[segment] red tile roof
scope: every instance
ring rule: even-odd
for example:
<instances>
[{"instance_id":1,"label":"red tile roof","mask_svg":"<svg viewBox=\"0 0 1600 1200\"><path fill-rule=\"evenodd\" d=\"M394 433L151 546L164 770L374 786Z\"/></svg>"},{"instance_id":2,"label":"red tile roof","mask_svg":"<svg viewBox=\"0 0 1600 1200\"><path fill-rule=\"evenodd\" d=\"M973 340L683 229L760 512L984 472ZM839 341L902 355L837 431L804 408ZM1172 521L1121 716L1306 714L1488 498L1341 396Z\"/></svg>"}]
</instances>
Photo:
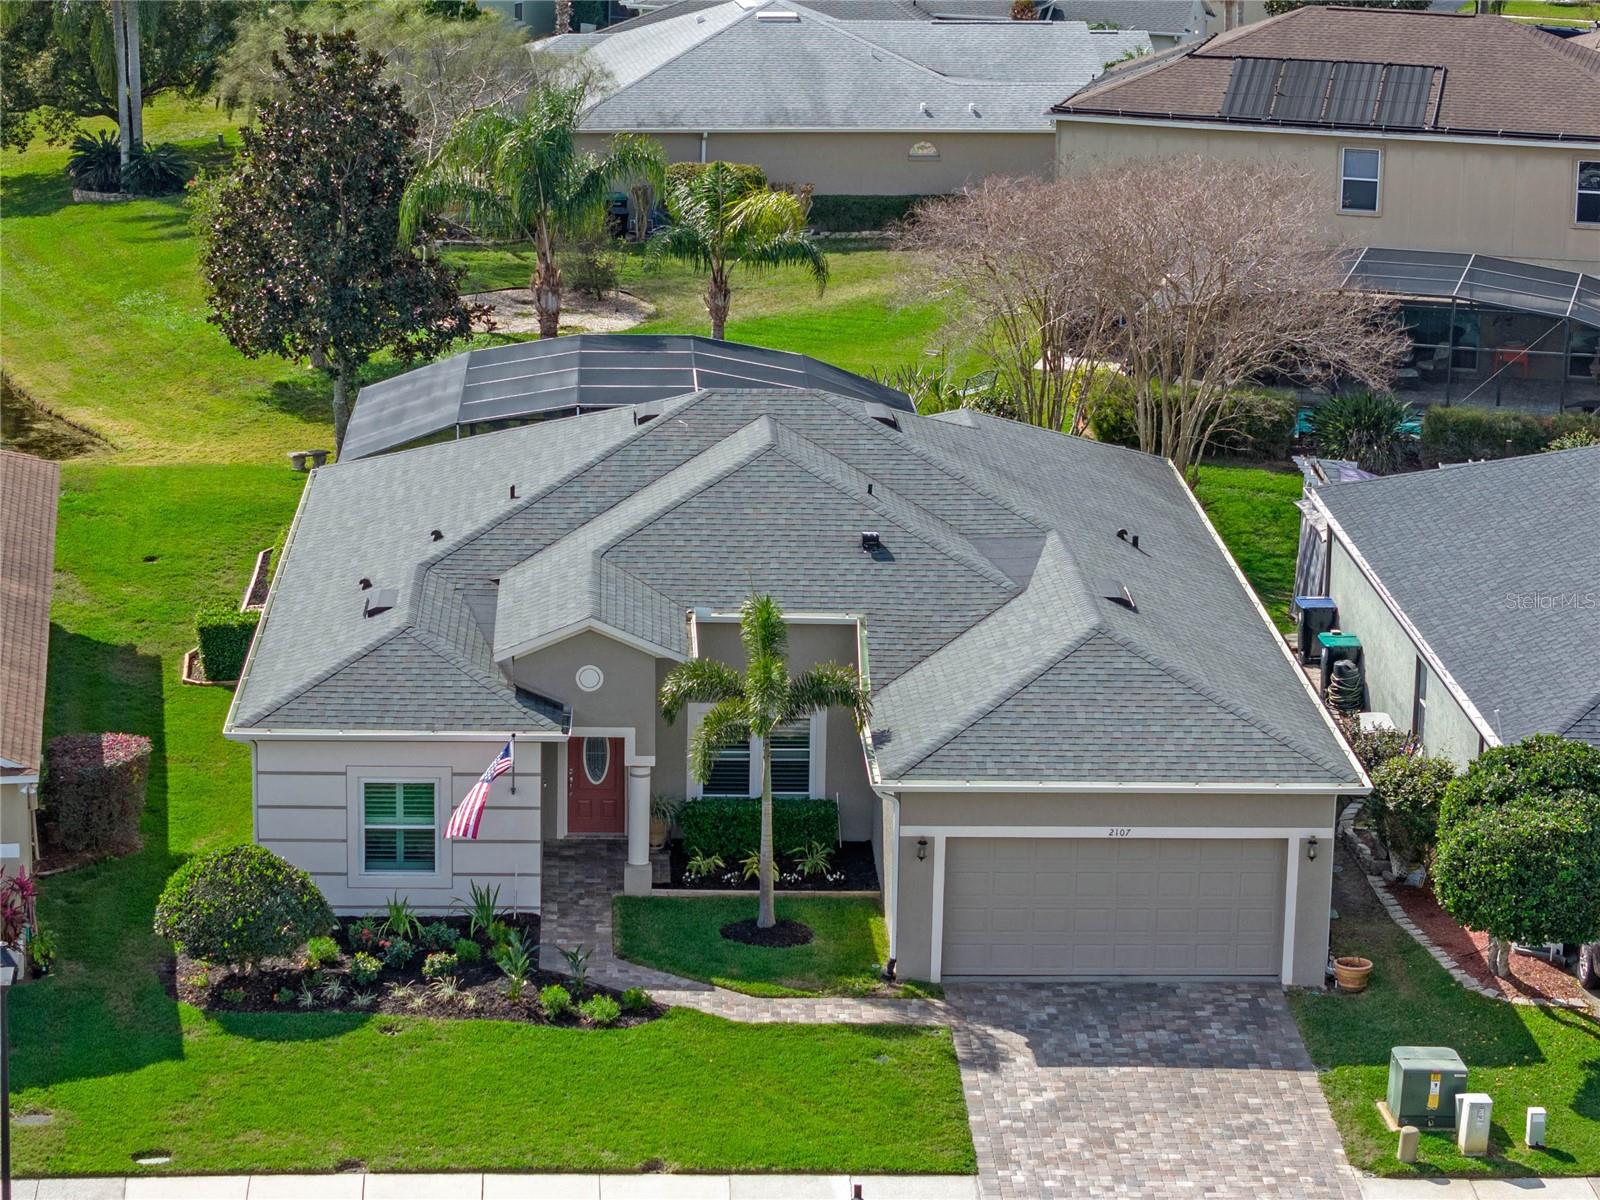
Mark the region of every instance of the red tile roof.
<instances>
[{"instance_id":1,"label":"red tile roof","mask_svg":"<svg viewBox=\"0 0 1600 1200\"><path fill-rule=\"evenodd\" d=\"M59 474L58 464L12 451L0 450L0 757L33 772L40 763Z\"/></svg>"},{"instance_id":2,"label":"red tile roof","mask_svg":"<svg viewBox=\"0 0 1600 1200\"><path fill-rule=\"evenodd\" d=\"M1155 119L1221 120L1232 123L1315 125L1221 116L1223 101L1235 59L1245 57L1424 65L1443 69L1429 102L1426 130L1484 136L1600 138L1600 55L1529 26L1499 17L1310 5L1259 23L1244 26L1158 60L1115 71L1056 106L1056 113L1120 114Z\"/></svg>"}]
</instances>

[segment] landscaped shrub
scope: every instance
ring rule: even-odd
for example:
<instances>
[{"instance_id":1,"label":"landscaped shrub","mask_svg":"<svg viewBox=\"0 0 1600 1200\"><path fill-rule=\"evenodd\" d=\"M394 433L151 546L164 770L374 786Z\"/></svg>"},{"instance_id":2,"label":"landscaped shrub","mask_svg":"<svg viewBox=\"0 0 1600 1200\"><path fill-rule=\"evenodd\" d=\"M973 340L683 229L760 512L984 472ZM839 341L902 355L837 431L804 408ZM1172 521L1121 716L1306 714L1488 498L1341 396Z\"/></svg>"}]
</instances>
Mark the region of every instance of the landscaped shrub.
<instances>
[{"instance_id":1,"label":"landscaped shrub","mask_svg":"<svg viewBox=\"0 0 1600 1200\"><path fill-rule=\"evenodd\" d=\"M577 1006L580 1014L596 1026L603 1027L614 1024L620 1018L621 1009L617 1001L607 994L596 994Z\"/></svg>"},{"instance_id":2,"label":"landscaped shrub","mask_svg":"<svg viewBox=\"0 0 1600 1200\"><path fill-rule=\"evenodd\" d=\"M455 941L453 952L458 961L463 965L474 965L480 962L482 958L482 950L478 943L468 938L462 938Z\"/></svg>"},{"instance_id":3,"label":"landscaped shrub","mask_svg":"<svg viewBox=\"0 0 1600 1200\"><path fill-rule=\"evenodd\" d=\"M1357 758L1369 773L1394 756L1416 754L1420 748L1414 738L1408 731L1396 729L1381 729L1361 730L1357 718L1339 718L1339 724Z\"/></svg>"},{"instance_id":4,"label":"landscaped shrub","mask_svg":"<svg viewBox=\"0 0 1600 1200\"><path fill-rule=\"evenodd\" d=\"M1137 449L1139 443L1134 404L1131 395L1124 386L1098 389L1087 402L1089 429L1095 439L1104 443Z\"/></svg>"},{"instance_id":5,"label":"landscaped shrub","mask_svg":"<svg viewBox=\"0 0 1600 1200\"><path fill-rule=\"evenodd\" d=\"M75 186L81 190L104 193L118 193L122 186L122 175L120 141L115 133L103 130L95 133L79 133L72 141L66 171Z\"/></svg>"},{"instance_id":6,"label":"landscaped shrub","mask_svg":"<svg viewBox=\"0 0 1600 1200\"><path fill-rule=\"evenodd\" d=\"M1415 442L1404 428L1415 419L1414 409L1392 395L1367 392L1358 392L1333 397L1312 410L1310 419L1311 433L1323 457L1353 461L1362 469L1378 474L1393 473L1411 461Z\"/></svg>"},{"instance_id":7,"label":"landscaped shrub","mask_svg":"<svg viewBox=\"0 0 1600 1200\"><path fill-rule=\"evenodd\" d=\"M455 954L441 951L428 954L423 962L422 973L425 978L431 979L455 974L459 967L459 960Z\"/></svg>"},{"instance_id":8,"label":"landscaped shrub","mask_svg":"<svg viewBox=\"0 0 1600 1200\"><path fill-rule=\"evenodd\" d=\"M396 970L403 970L415 956L416 948L411 942L403 938L392 938L382 949L382 957L385 967Z\"/></svg>"},{"instance_id":9,"label":"landscaped shrub","mask_svg":"<svg viewBox=\"0 0 1600 1200\"><path fill-rule=\"evenodd\" d=\"M136 841L145 800L151 744L147 738L129 733L62 735L51 740L46 751L42 803L50 842L69 852L100 852L127 848Z\"/></svg>"},{"instance_id":10,"label":"landscaped shrub","mask_svg":"<svg viewBox=\"0 0 1600 1200\"><path fill-rule=\"evenodd\" d=\"M836 194L832 195L812 195L807 224L811 229L823 232L862 232L879 231L905 219L922 196Z\"/></svg>"},{"instance_id":11,"label":"landscaped shrub","mask_svg":"<svg viewBox=\"0 0 1600 1200\"><path fill-rule=\"evenodd\" d=\"M553 1020L572 1010L572 996L564 986L553 984L540 989L539 998L541 1007L547 1016Z\"/></svg>"},{"instance_id":12,"label":"landscaped shrub","mask_svg":"<svg viewBox=\"0 0 1600 1200\"><path fill-rule=\"evenodd\" d=\"M217 600L206 604L196 613L195 626L200 652L200 665L208 681L233 681L239 679L259 618L259 611L240 612L233 602Z\"/></svg>"},{"instance_id":13,"label":"landscaped shrub","mask_svg":"<svg viewBox=\"0 0 1600 1200\"><path fill-rule=\"evenodd\" d=\"M1584 794L1600 798L1600 748L1550 734L1534 735L1519 743L1487 749L1472 762L1465 773L1451 783L1441 803L1441 821L1462 819L1470 808L1501 806L1521 801L1550 802L1565 794Z\"/></svg>"},{"instance_id":14,"label":"landscaped shrub","mask_svg":"<svg viewBox=\"0 0 1600 1200\"><path fill-rule=\"evenodd\" d=\"M1232 395L1226 403L1223 422L1227 427L1214 434L1208 445L1208 453L1272 461L1288 460L1298 418L1298 406L1292 398L1268 392L1242 391Z\"/></svg>"},{"instance_id":15,"label":"landscaped shrub","mask_svg":"<svg viewBox=\"0 0 1600 1200\"><path fill-rule=\"evenodd\" d=\"M429 951L441 951L454 949L458 940L457 932L443 921L429 923L421 927L418 942L420 948Z\"/></svg>"},{"instance_id":16,"label":"landscaped shrub","mask_svg":"<svg viewBox=\"0 0 1600 1200\"><path fill-rule=\"evenodd\" d=\"M621 997L621 1007L626 1011L635 1011L647 1008L651 1005L652 999L648 992L641 988L633 987L625 990Z\"/></svg>"},{"instance_id":17,"label":"landscaped shrub","mask_svg":"<svg viewBox=\"0 0 1600 1200\"><path fill-rule=\"evenodd\" d=\"M305 963L307 969L315 971L327 964L338 960L340 953L337 942L330 936L317 936L308 940L306 948Z\"/></svg>"},{"instance_id":18,"label":"landscaped shrub","mask_svg":"<svg viewBox=\"0 0 1600 1200\"><path fill-rule=\"evenodd\" d=\"M382 962L375 956L363 951L355 954L352 960L350 975L352 982L359 986L370 984L378 978L383 966Z\"/></svg>"},{"instance_id":19,"label":"landscaped shrub","mask_svg":"<svg viewBox=\"0 0 1600 1200\"><path fill-rule=\"evenodd\" d=\"M687 801L678 812L678 822L689 854L717 855L729 862L740 861L760 840L760 800L755 798L731 797L706 797ZM815 841L837 846L839 839L837 802L827 798L775 797L773 801L773 843L775 848L808 845Z\"/></svg>"},{"instance_id":20,"label":"landscaped shrub","mask_svg":"<svg viewBox=\"0 0 1600 1200\"><path fill-rule=\"evenodd\" d=\"M1422 425L1422 456L1425 464L1456 463L1479 459L1494 459L1539 453L1557 439L1568 435L1588 433L1600 435L1600 416L1571 412L1542 417L1505 409L1433 406L1424 413Z\"/></svg>"},{"instance_id":21,"label":"landscaped shrub","mask_svg":"<svg viewBox=\"0 0 1600 1200\"><path fill-rule=\"evenodd\" d=\"M1395 870L1427 863L1437 840L1440 800L1456 774L1454 764L1445 758L1402 754L1390 758L1372 771L1373 791L1368 800L1368 808L1380 840L1389 849Z\"/></svg>"},{"instance_id":22,"label":"landscaped shrub","mask_svg":"<svg viewBox=\"0 0 1600 1200\"><path fill-rule=\"evenodd\" d=\"M301 944L334 928L334 913L309 875L261 846L243 845L193 858L178 869L168 881L156 906L154 932L173 941L194 958L251 968L266 958L291 955Z\"/></svg>"}]
</instances>

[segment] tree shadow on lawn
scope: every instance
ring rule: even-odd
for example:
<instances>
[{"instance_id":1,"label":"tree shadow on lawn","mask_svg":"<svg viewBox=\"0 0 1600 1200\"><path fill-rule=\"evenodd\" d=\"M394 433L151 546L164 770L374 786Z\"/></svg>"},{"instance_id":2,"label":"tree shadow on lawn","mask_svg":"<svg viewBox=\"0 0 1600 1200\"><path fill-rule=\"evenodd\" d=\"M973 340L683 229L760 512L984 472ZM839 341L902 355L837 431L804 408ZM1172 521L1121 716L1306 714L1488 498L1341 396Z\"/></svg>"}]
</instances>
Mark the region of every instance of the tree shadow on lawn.
<instances>
[{"instance_id":1,"label":"tree shadow on lawn","mask_svg":"<svg viewBox=\"0 0 1600 1200\"><path fill-rule=\"evenodd\" d=\"M46 877L40 881L40 920L56 934L61 954L53 975L18 989L11 998L14 1086L24 1089L116 1074L183 1055L177 1002L169 990L174 964L170 949L151 929L156 897L180 859L170 852L167 747L161 658L128 645L113 645L51 625L46 734L109 731L143 734L152 744L145 813L141 822L142 848L131 855Z\"/></svg>"},{"instance_id":2,"label":"tree shadow on lawn","mask_svg":"<svg viewBox=\"0 0 1600 1200\"><path fill-rule=\"evenodd\" d=\"M280 1012L223 1012L211 1014L210 1018L228 1034L256 1042L289 1043L320 1041L339 1038L359 1029L375 1018L371 1013L302 1013L286 1011ZM395 1023L398 1030L398 1018L381 1016L376 1019Z\"/></svg>"},{"instance_id":3,"label":"tree shadow on lawn","mask_svg":"<svg viewBox=\"0 0 1600 1200\"><path fill-rule=\"evenodd\" d=\"M71 199L71 185L64 173L42 170L15 169L0 177L0 209L6 218L50 216L74 203Z\"/></svg>"}]
</instances>

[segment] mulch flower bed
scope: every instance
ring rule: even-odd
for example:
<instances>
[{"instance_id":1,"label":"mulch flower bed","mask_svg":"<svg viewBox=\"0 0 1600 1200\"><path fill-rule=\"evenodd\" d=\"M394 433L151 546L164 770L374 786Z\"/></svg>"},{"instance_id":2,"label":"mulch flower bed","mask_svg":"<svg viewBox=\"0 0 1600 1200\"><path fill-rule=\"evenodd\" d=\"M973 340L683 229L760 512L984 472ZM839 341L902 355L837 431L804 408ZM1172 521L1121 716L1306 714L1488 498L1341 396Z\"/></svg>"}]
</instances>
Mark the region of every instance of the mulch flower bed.
<instances>
[{"instance_id":1,"label":"mulch flower bed","mask_svg":"<svg viewBox=\"0 0 1600 1200\"><path fill-rule=\"evenodd\" d=\"M1439 906L1429 886L1415 887L1397 883L1388 886L1391 894L1414 924L1464 971L1481 984L1493 988L1508 999L1525 999L1539 1001L1582 1001L1587 997L1571 974L1539 957L1514 952L1509 959L1510 977L1502 979L1489 970L1486 960L1487 935L1466 929Z\"/></svg>"},{"instance_id":2,"label":"mulch flower bed","mask_svg":"<svg viewBox=\"0 0 1600 1200\"><path fill-rule=\"evenodd\" d=\"M800 921L786 919L777 921L771 926L764 929L759 927L754 917L722 925L720 935L726 939L749 945L770 948L789 948L809 944L815 936L811 927Z\"/></svg>"},{"instance_id":3,"label":"mulch flower bed","mask_svg":"<svg viewBox=\"0 0 1600 1200\"><path fill-rule=\"evenodd\" d=\"M843 842L833 856L826 873L805 875L790 856L781 852L776 854L778 875L777 886L782 891L876 891L880 887L870 842ZM759 887L755 879L746 880L738 862L725 863L723 868L705 876L693 876L688 873L688 854L680 839L669 845L671 874L669 887L704 890L743 890L755 893Z\"/></svg>"},{"instance_id":4,"label":"mulch flower bed","mask_svg":"<svg viewBox=\"0 0 1600 1200\"><path fill-rule=\"evenodd\" d=\"M519 998L511 999L509 982L483 939L469 938L467 918L423 918L424 928L444 925L458 938L479 944L481 957L477 962L461 961L431 979L422 973L431 945L444 943L443 931L434 934L434 944L421 938L404 965L385 965L373 979L357 984L351 975L357 950L381 959L394 940L377 931L378 918L343 918L337 932L338 956L313 968L305 959L269 959L250 973L178 955L171 987L176 998L210 1012L331 1012L422 1016L438 1018L514 1020L567 1027L631 1027L659 1017L667 1010L653 1001L626 994L591 984L576 989L570 977L532 967ZM532 915L505 919L537 960L539 917ZM610 997L622 1010L614 1020L596 1021L578 1009L596 996ZM541 1001L540 990L558 984L570 995L571 1007L552 1016Z\"/></svg>"}]
</instances>

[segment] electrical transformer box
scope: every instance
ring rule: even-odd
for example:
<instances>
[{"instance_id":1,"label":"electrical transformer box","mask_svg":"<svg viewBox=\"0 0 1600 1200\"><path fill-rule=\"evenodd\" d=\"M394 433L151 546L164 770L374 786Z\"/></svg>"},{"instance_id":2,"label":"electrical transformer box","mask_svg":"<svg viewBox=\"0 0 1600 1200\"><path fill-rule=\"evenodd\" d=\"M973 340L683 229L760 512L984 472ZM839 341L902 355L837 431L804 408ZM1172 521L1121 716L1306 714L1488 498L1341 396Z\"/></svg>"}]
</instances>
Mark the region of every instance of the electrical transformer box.
<instances>
[{"instance_id":1,"label":"electrical transformer box","mask_svg":"<svg viewBox=\"0 0 1600 1200\"><path fill-rule=\"evenodd\" d=\"M1447 1047L1401 1046L1393 1047L1388 1080L1387 1105L1391 1114L1400 1125L1411 1125L1428 1129L1453 1129L1456 1123L1456 1095L1465 1091L1467 1082L1467 1067L1457 1052Z\"/></svg>"}]
</instances>

